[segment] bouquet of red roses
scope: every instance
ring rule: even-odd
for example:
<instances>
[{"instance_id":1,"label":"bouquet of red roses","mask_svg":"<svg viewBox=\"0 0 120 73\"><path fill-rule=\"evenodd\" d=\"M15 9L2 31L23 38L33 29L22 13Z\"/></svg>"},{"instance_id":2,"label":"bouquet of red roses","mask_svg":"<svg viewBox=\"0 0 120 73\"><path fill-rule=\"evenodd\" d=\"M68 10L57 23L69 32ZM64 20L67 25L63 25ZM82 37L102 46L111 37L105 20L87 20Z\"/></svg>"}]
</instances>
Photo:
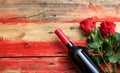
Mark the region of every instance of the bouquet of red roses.
<instances>
[{"instance_id":1,"label":"bouquet of red roses","mask_svg":"<svg viewBox=\"0 0 120 73\"><path fill-rule=\"evenodd\" d=\"M99 27L97 29L96 24L95 20L94 22L92 18L88 18L84 20L85 21L80 22L80 27L88 37L87 40L88 45L86 46L90 49L88 50L94 54L91 54L92 58L95 62L97 64L100 66L102 65L100 64L104 64L104 65L106 69L103 70L108 73L115 72L113 73L117 73L118 72L117 67L119 67L120 61L120 33L116 32L115 31L116 24L110 21L107 21L101 22ZM113 70L111 71L109 64L111 64ZM95 55L96 54L98 55Z\"/></svg>"}]
</instances>

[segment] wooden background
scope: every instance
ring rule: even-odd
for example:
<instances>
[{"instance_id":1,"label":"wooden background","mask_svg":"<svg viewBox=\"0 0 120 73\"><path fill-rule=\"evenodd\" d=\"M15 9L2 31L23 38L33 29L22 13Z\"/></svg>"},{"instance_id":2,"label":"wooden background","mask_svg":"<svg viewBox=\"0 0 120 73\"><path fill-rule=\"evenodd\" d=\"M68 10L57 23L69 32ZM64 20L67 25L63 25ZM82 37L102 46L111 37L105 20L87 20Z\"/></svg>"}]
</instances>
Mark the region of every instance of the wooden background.
<instances>
[{"instance_id":1,"label":"wooden background","mask_svg":"<svg viewBox=\"0 0 120 73\"><path fill-rule=\"evenodd\" d=\"M74 65L68 57L67 52L67 50L58 38L54 33L55 29L58 28L62 28L65 33L74 44L77 45L85 46L86 44L85 39L86 41L86 37L84 36L79 28L79 22L85 19L86 18L93 17L95 21L99 22L97 24L99 25L101 21L109 20L110 21L114 21L117 25L116 31L120 32L119 26L120 16L120 1L118 0L0 0L0 73L79 73L77 69L76 69Z\"/></svg>"}]
</instances>

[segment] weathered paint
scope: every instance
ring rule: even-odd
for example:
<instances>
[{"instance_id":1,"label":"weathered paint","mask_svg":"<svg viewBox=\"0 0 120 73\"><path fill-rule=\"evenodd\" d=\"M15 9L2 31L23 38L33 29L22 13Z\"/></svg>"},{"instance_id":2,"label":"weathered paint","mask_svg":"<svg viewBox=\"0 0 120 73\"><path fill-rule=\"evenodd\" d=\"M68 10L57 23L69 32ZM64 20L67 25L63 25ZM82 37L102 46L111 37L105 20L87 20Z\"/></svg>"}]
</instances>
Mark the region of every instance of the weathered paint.
<instances>
[{"instance_id":1,"label":"weathered paint","mask_svg":"<svg viewBox=\"0 0 120 73\"><path fill-rule=\"evenodd\" d=\"M1 47L0 48L0 57L7 57L22 56L67 56L67 51L68 51L64 45L59 41L47 42L26 42L28 41L24 42L16 42L4 41L0 41L0 46L3 46ZM72 42L76 45L86 46L86 42L84 41L79 41L81 42L75 41Z\"/></svg>"}]
</instances>

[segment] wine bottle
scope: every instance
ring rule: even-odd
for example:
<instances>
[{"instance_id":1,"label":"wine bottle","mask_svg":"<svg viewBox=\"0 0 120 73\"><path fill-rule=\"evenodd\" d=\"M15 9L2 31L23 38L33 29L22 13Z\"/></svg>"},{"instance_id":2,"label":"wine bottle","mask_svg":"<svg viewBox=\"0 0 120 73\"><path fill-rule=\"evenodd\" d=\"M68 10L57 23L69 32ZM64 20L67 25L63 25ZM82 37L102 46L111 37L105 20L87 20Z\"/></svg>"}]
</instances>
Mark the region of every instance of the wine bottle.
<instances>
[{"instance_id":1,"label":"wine bottle","mask_svg":"<svg viewBox=\"0 0 120 73\"><path fill-rule=\"evenodd\" d=\"M78 46L74 46L74 44L70 41L69 40L65 34L64 34L60 28L59 28L55 30L56 35L60 38L64 45L68 48L69 54L69 56L76 66L81 72L79 73L105 73L101 70L103 69L99 69L101 68L95 64L90 57L90 56L87 51L86 51L84 47Z\"/></svg>"}]
</instances>

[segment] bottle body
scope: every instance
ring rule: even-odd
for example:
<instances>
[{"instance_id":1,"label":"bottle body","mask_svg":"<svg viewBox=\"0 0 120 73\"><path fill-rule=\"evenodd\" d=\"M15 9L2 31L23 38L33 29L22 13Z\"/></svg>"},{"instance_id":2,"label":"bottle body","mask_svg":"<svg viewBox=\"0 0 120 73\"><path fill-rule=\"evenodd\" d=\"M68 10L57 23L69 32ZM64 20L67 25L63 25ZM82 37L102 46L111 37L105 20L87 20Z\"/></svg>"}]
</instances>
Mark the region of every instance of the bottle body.
<instances>
[{"instance_id":1,"label":"bottle body","mask_svg":"<svg viewBox=\"0 0 120 73\"><path fill-rule=\"evenodd\" d=\"M69 56L74 63L77 67L78 68L79 68L82 73L103 73L103 72L98 66L94 64L92 60L90 58L89 54L85 51L83 47L79 46L75 46L70 49L69 50Z\"/></svg>"}]
</instances>

